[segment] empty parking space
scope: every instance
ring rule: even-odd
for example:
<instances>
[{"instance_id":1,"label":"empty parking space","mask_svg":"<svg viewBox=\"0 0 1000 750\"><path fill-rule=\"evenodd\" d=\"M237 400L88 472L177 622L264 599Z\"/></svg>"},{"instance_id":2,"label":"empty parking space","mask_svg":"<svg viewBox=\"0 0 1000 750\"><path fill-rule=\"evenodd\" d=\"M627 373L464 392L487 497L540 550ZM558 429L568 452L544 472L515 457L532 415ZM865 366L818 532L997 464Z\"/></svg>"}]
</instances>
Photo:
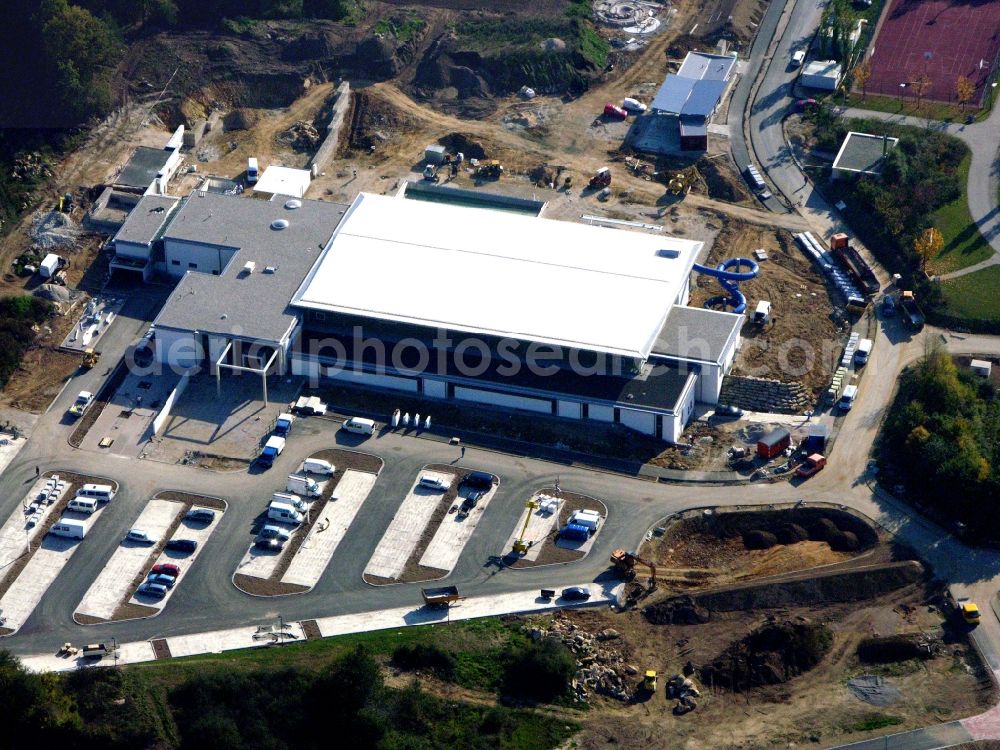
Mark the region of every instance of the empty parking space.
<instances>
[{"instance_id":1,"label":"empty parking space","mask_svg":"<svg viewBox=\"0 0 1000 750\"><path fill-rule=\"evenodd\" d=\"M168 588L164 597L158 600L142 593L133 593L127 603L128 607L119 612L119 619L131 617L155 614L163 609L171 597L179 588L213 533L219 526L227 506L224 501L214 498L192 496L181 493L160 493L175 497L185 503L185 509L196 510L210 510L214 512L214 518L211 522L197 521L183 518L170 536L169 540L191 540L197 545L193 551L183 551L163 548L149 567L167 564L176 565L179 569L174 585Z\"/></svg>"},{"instance_id":2,"label":"empty parking space","mask_svg":"<svg viewBox=\"0 0 1000 750\"><path fill-rule=\"evenodd\" d=\"M420 473L392 520L370 559L365 571L365 576L383 579L399 579L403 574L411 555L416 549L435 512L448 495L455 496L456 475L444 471L424 469ZM440 479L448 489L435 489L420 485L422 478Z\"/></svg>"},{"instance_id":3,"label":"empty parking space","mask_svg":"<svg viewBox=\"0 0 1000 750\"><path fill-rule=\"evenodd\" d=\"M461 511L461 503L478 491L465 486L460 487L456 501L460 506L459 510L453 513L448 513L442 520L429 544L420 559L419 564L424 567L451 572L457 562L466 544L474 532L485 510L498 488L495 484L492 489L483 494L477 502L467 513Z\"/></svg>"},{"instance_id":4,"label":"empty parking space","mask_svg":"<svg viewBox=\"0 0 1000 750\"><path fill-rule=\"evenodd\" d=\"M136 578L147 571L150 557L155 554L156 547L164 538L179 517L187 508L183 503L167 500L153 499L147 504L134 523L133 528L142 529L153 542L144 544L124 539L86 593L77 608L75 616L78 622L85 622L85 618L108 620L112 618L131 589Z\"/></svg>"},{"instance_id":5,"label":"empty parking space","mask_svg":"<svg viewBox=\"0 0 1000 750\"><path fill-rule=\"evenodd\" d=\"M374 485L377 478L376 474L352 470L347 470L333 491L334 500L328 502L295 555L283 577L282 582L310 587L314 586L328 565L336 549Z\"/></svg>"}]
</instances>

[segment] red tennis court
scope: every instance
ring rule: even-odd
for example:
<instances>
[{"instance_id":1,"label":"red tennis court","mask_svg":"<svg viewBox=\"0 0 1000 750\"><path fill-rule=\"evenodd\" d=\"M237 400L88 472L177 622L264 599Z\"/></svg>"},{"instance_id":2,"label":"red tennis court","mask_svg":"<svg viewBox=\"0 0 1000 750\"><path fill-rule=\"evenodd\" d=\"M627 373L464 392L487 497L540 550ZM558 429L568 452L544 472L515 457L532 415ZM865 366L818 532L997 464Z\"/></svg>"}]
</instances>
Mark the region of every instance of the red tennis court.
<instances>
[{"instance_id":1,"label":"red tennis court","mask_svg":"<svg viewBox=\"0 0 1000 750\"><path fill-rule=\"evenodd\" d=\"M870 52L872 75L867 88L869 92L891 96L913 96L910 82L925 73L933 82L923 97L946 102L956 100L955 91L957 78L963 74L976 84L977 89L974 101L981 101L986 80L1000 50L1000 0L892 0Z\"/></svg>"}]
</instances>

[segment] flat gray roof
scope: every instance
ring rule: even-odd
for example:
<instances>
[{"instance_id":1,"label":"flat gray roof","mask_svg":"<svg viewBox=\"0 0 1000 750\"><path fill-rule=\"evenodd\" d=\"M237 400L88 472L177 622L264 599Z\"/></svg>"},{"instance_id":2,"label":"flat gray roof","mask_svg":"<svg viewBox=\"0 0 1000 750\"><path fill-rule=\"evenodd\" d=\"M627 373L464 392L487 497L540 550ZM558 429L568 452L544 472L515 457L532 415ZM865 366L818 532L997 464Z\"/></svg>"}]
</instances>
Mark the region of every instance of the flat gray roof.
<instances>
[{"instance_id":1,"label":"flat gray roof","mask_svg":"<svg viewBox=\"0 0 1000 750\"><path fill-rule=\"evenodd\" d=\"M170 157L172 151L140 146L135 151L118 176L114 181L115 184L140 188L147 188Z\"/></svg>"},{"instance_id":2,"label":"flat gray roof","mask_svg":"<svg viewBox=\"0 0 1000 750\"><path fill-rule=\"evenodd\" d=\"M700 52L688 52L678 72L678 76L700 80L727 81L736 62L736 57L732 55L718 55Z\"/></svg>"},{"instance_id":3,"label":"flat gray roof","mask_svg":"<svg viewBox=\"0 0 1000 750\"><path fill-rule=\"evenodd\" d=\"M833 164L833 169L864 173L876 174L879 170L879 165L885 153L893 149L898 142L897 138L874 135L851 131L847 134L835 160Z\"/></svg>"},{"instance_id":4,"label":"flat gray roof","mask_svg":"<svg viewBox=\"0 0 1000 750\"><path fill-rule=\"evenodd\" d=\"M334 232L348 207L342 204L294 198L297 208L287 208L293 201L285 197L270 201L209 193L203 196L197 193L187 197L164 234L165 238L211 246L234 247L239 249L220 276L190 271L183 277L155 321L161 327L279 342L298 316L288 303ZM281 229L271 228L275 220L285 220L289 224ZM251 273L243 271L247 261L256 264ZM274 267L274 273L265 273L265 267Z\"/></svg>"},{"instance_id":5,"label":"flat gray roof","mask_svg":"<svg viewBox=\"0 0 1000 750\"><path fill-rule=\"evenodd\" d=\"M674 305L670 311L651 352L653 354L687 360L719 363L726 351L726 346L735 332L742 326L745 316L708 309Z\"/></svg>"},{"instance_id":6,"label":"flat gray roof","mask_svg":"<svg viewBox=\"0 0 1000 750\"><path fill-rule=\"evenodd\" d=\"M157 234L161 231L180 199L176 197L155 195L144 195L129 214L126 220L114 238L115 242L119 241L147 245L157 238Z\"/></svg>"}]
</instances>

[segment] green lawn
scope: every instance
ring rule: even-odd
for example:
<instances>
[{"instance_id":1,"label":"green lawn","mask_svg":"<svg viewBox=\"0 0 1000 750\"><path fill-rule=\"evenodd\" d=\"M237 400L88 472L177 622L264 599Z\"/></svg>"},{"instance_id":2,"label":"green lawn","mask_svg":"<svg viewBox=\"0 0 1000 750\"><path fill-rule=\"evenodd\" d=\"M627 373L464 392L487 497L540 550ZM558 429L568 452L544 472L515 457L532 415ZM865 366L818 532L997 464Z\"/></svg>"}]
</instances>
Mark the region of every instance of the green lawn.
<instances>
[{"instance_id":1,"label":"green lawn","mask_svg":"<svg viewBox=\"0 0 1000 750\"><path fill-rule=\"evenodd\" d=\"M1000 321L1000 266L991 266L982 270L943 282L942 285L946 300L946 312L969 319Z\"/></svg>"},{"instance_id":2,"label":"green lawn","mask_svg":"<svg viewBox=\"0 0 1000 750\"><path fill-rule=\"evenodd\" d=\"M933 217L933 224L941 231L944 241L944 247L937 257L929 263L928 271L937 275L964 268L987 259L992 255L992 249L973 222L968 207L966 192L971 155L964 158L958 169L958 175L963 189L960 197L936 211Z\"/></svg>"},{"instance_id":3,"label":"green lawn","mask_svg":"<svg viewBox=\"0 0 1000 750\"><path fill-rule=\"evenodd\" d=\"M957 105L923 100L918 110L915 100L904 98L902 103L898 97L881 96L870 93L865 97L855 90L847 97L836 95L830 98L835 104L854 108L950 122L964 122L969 114L975 115L977 121L984 119L989 115L989 110L970 106L964 109Z\"/></svg>"}]
</instances>

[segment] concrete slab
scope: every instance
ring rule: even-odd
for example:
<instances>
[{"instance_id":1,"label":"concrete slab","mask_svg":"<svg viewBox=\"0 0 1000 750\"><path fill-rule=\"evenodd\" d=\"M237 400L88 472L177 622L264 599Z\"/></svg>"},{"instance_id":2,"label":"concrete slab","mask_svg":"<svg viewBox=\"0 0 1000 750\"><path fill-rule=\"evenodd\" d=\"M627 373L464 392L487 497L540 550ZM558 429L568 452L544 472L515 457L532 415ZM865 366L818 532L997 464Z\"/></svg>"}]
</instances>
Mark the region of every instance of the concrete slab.
<instances>
[{"instance_id":1,"label":"concrete slab","mask_svg":"<svg viewBox=\"0 0 1000 750\"><path fill-rule=\"evenodd\" d=\"M259 548L252 542L235 570L236 574L251 576L263 579L269 579L274 572L286 552L289 548L287 543L279 550L265 550ZM290 524L270 520L266 523L285 529L291 538L298 527Z\"/></svg>"},{"instance_id":2,"label":"concrete slab","mask_svg":"<svg viewBox=\"0 0 1000 750\"><path fill-rule=\"evenodd\" d=\"M0 600L0 606L5 620L3 626L15 632L23 625L47 590L84 540L56 536L47 534L31 558ZM64 516L86 521L88 534L107 505L102 505L96 512L87 517L67 511Z\"/></svg>"},{"instance_id":3,"label":"concrete slab","mask_svg":"<svg viewBox=\"0 0 1000 750\"><path fill-rule=\"evenodd\" d=\"M498 484L483 496L467 516L460 517L459 513L450 513L445 515L419 562L423 566L450 571L454 568L466 544L474 532L486 508L498 489ZM459 492L459 503L473 491L466 487L462 487Z\"/></svg>"},{"instance_id":4,"label":"concrete slab","mask_svg":"<svg viewBox=\"0 0 1000 750\"><path fill-rule=\"evenodd\" d=\"M265 436L271 429L278 414L285 411L301 390L301 378L270 378L268 382L268 404L264 403L260 376L245 374L239 377L224 375L217 393L215 377L200 375L192 378L186 390L175 406L162 434L145 452L146 457L173 463L182 460L189 451L200 451L233 458L250 459L256 456Z\"/></svg>"},{"instance_id":5,"label":"concrete slab","mask_svg":"<svg viewBox=\"0 0 1000 750\"><path fill-rule=\"evenodd\" d=\"M15 438L5 433L0 433L0 475L4 471L17 455L27 442L27 437L21 437Z\"/></svg>"},{"instance_id":6,"label":"concrete slab","mask_svg":"<svg viewBox=\"0 0 1000 750\"><path fill-rule=\"evenodd\" d=\"M99 661L85 660L81 657L70 658L53 654L40 654L23 657L20 662L28 670L34 672L58 672L93 666L111 666L115 665L115 659L109 656ZM130 664L146 662L155 660L154 650L150 641L139 641L120 644L117 664ZM75 644L79 648L81 644Z\"/></svg>"},{"instance_id":7,"label":"concrete slab","mask_svg":"<svg viewBox=\"0 0 1000 750\"><path fill-rule=\"evenodd\" d=\"M545 513L539 508L531 512L531 517L524 534L524 540L531 544L527 551L522 558L531 561L537 560L543 546L542 542L546 539L558 520L559 509L551 513ZM514 542L520 538L521 531L524 526L529 509L525 507L518 520L502 551L505 555L513 549ZM542 492L533 494L531 500L537 501Z\"/></svg>"},{"instance_id":8,"label":"concrete slab","mask_svg":"<svg viewBox=\"0 0 1000 750\"><path fill-rule=\"evenodd\" d=\"M305 641L305 635L299 622L285 623L283 634L278 640L277 630L269 627L265 628L245 627L167 638L167 644L173 657L179 657L205 653L217 653L238 649L273 645L277 642L287 643Z\"/></svg>"},{"instance_id":9,"label":"concrete slab","mask_svg":"<svg viewBox=\"0 0 1000 750\"><path fill-rule=\"evenodd\" d=\"M191 539L197 542L197 549L191 553L178 552L164 549L152 565L171 563L179 566L180 572L173 587L167 590L166 596L160 600L156 600L145 597L131 597L129 603L139 604L161 610L166 606L172 596L179 588L184 578L193 566L196 559L201 554L208 539L219 525L225 511L214 508L207 508L194 504L191 510L204 509L212 510L215 514L215 518L210 524L194 523L183 520L170 539Z\"/></svg>"},{"instance_id":10,"label":"concrete slab","mask_svg":"<svg viewBox=\"0 0 1000 750\"><path fill-rule=\"evenodd\" d=\"M323 510L323 516L314 524L282 578L282 582L312 587L316 584L328 565L336 549L377 480L378 475L354 470L346 470L333 492L338 499L327 503Z\"/></svg>"},{"instance_id":11,"label":"concrete slab","mask_svg":"<svg viewBox=\"0 0 1000 750\"><path fill-rule=\"evenodd\" d=\"M365 570L366 575L388 578L396 578L401 575L409 559L420 540L444 492L421 487L418 482L422 476L438 477L449 483L449 487L456 479L453 475L440 472L421 470L405 499L393 518L373 554Z\"/></svg>"},{"instance_id":12,"label":"concrete slab","mask_svg":"<svg viewBox=\"0 0 1000 750\"><path fill-rule=\"evenodd\" d=\"M113 324L126 301L127 296L113 296L99 295L88 302L84 307L80 318L61 344L61 348L83 353L87 348L94 348L99 349L100 340Z\"/></svg>"},{"instance_id":13,"label":"concrete slab","mask_svg":"<svg viewBox=\"0 0 1000 750\"><path fill-rule=\"evenodd\" d=\"M105 407L101 414L88 431L81 444L81 449L132 457L138 457L153 434L152 421L181 377L169 372L155 375L129 374ZM102 448L99 444L106 436L114 441L109 448Z\"/></svg>"},{"instance_id":14,"label":"concrete slab","mask_svg":"<svg viewBox=\"0 0 1000 750\"><path fill-rule=\"evenodd\" d=\"M154 545L143 545L123 540L92 584L75 610L78 613L109 620L122 601L136 577L141 574L148 564ZM144 531L158 543L165 535L185 506L175 501L153 499L147 504L132 526Z\"/></svg>"},{"instance_id":15,"label":"concrete slab","mask_svg":"<svg viewBox=\"0 0 1000 750\"><path fill-rule=\"evenodd\" d=\"M28 542L36 546L46 521L67 489L67 484L43 477L35 482L20 504L13 511L0 529L0 575L4 572L12 563L26 553Z\"/></svg>"}]
</instances>

